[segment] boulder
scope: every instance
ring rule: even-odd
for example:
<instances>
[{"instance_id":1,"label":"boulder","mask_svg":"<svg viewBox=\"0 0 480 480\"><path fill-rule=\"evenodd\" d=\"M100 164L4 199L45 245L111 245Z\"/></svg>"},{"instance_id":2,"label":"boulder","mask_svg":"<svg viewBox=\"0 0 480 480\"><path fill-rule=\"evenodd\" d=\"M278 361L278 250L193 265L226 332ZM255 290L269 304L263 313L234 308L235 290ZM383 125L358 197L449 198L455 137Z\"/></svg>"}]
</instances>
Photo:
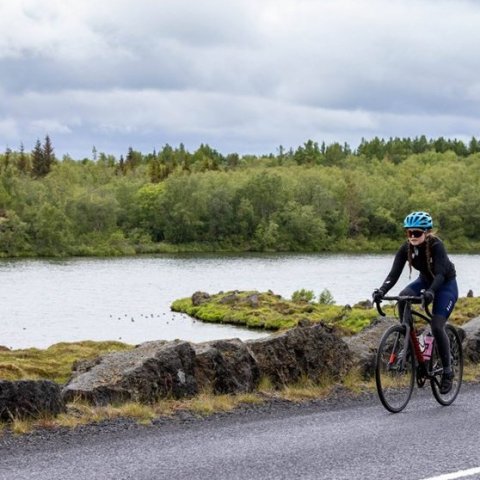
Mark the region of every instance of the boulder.
<instances>
[{"instance_id":1,"label":"boulder","mask_svg":"<svg viewBox=\"0 0 480 480\"><path fill-rule=\"evenodd\" d=\"M260 304L259 299L259 295L257 294L252 294L245 299L245 301L250 307L255 308L259 308Z\"/></svg>"},{"instance_id":2,"label":"boulder","mask_svg":"<svg viewBox=\"0 0 480 480\"><path fill-rule=\"evenodd\" d=\"M199 390L205 389L211 390L215 393L238 393L249 392L255 389L258 383L259 377L259 371L256 363L245 343L238 339L223 340L192 344L195 352L195 376Z\"/></svg>"},{"instance_id":3,"label":"boulder","mask_svg":"<svg viewBox=\"0 0 480 480\"><path fill-rule=\"evenodd\" d=\"M207 301L211 298L209 294L205 292L198 291L193 294L191 298L192 304L194 306L198 306Z\"/></svg>"},{"instance_id":4,"label":"boulder","mask_svg":"<svg viewBox=\"0 0 480 480\"><path fill-rule=\"evenodd\" d=\"M471 320L463 325L459 331L463 330L465 337L463 340L463 346L465 359L475 363L480 363L480 317L476 317Z\"/></svg>"},{"instance_id":5,"label":"boulder","mask_svg":"<svg viewBox=\"0 0 480 480\"><path fill-rule=\"evenodd\" d=\"M191 345L187 342L177 340L172 342L158 341L143 343L133 350L108 354L87 364L80 364L81 368L74 371L72 377L64 388L62 393L65 401L71 401L77 398L85 399L91 403L99 405L130 400L145 403L151 403L163 397L171 396L175 398L194 395L197 391L197 386L194 374L194 365L195 353Z\"/></svg>"},{"instance_id":6,"label":"boulder","mask_svg":"<svg viewBox=\"0 0 480 480\"><path fill-rule=\"evenodd\" d=\"M0 420L4 420L8 421L18 417L22 418L29 417L37 418L43 415L57 415L65 410L65 405L62 398L60 386L52 381L42 380L22 380L20 381L0 381Z\"/></svg>"},{"instance_id":7,"label":"boulder","mask_svg":"<svg viewBox=\"0 0 480 480\"><path fill-rule=\"evenodd\" d=\"M239 298L237 294L235 293L231 293L227 295L226 295L219 300L219 303L222 304L232 304L237 303L237 302Z\"/></svg>"},{"instance_id":8,"label":"boulder","mask_svg":"<svg viewBox=\"0 0 480 480\"><path fill-rule=\"evenodd\" d=\"M268 376L275 386L280 386L295 382L306 376L317 381L325 377L338 378L347 371L351 364L351 355L346 344L338 335L335 330L320 323L312 326L299 327L261 339L251 340L246 342L256 361L259 369L260 376Z\"/></svg>"},{"instance_id":9,"label":"boulder","mask_svg":"<svg viewBox=\"0 0 480 480\"><path fill-rule=\"evenodd\" d=\"M375 366L375 358L380 340L383 334L391 325L398 324L398 319L391 317L380 317L375 320L367 327L359 333L351 337L344 337L343 339L353 355L354 366L359 368L362 374L365 378L369 378L374 374Z\"/></svg>"}]
</instances>

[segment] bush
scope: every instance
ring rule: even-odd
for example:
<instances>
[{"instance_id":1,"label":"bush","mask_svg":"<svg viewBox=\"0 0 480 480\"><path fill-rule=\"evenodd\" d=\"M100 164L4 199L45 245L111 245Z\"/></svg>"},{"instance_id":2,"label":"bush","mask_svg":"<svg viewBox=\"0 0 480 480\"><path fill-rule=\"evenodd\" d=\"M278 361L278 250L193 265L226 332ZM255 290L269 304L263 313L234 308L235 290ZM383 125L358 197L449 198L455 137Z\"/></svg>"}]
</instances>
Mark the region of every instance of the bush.
<instances>
[{"instance_id":1,"label":"bush","mask_svg":"<svg viewBox=\"0 0 480 480\"><path fill-rule=\"evenodd\" d=\"M334 297L328 289L324 289L319 295L319 299L318 302L319 304L328 305L334 305L335 303Z\"/></svg>"},{"instance_id":2,"label":"bush","mask_svg":"<svg viewBox=\"0 0 480 480\"><path fill-rule=\"evenodd\" d=\"M294 291L292 295L291 300L296 303L308 303L313 301L315 297L314 292L310 290L301 289L301 290Z\"/></svg>"}]
</instances>

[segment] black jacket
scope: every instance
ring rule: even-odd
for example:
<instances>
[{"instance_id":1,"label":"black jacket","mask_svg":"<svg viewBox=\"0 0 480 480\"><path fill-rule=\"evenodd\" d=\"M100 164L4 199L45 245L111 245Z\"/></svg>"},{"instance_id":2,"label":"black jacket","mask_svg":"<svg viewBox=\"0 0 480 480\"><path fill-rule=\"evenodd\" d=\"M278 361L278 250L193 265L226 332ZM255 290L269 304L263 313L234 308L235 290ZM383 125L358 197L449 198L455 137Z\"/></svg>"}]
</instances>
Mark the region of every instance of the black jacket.
<instances>
[{"instance_id":1,"label":"black jacket","mask_svg":"<svg viewBox=\"0 0 480 480\"><path fill-rule=\"evenodd\" d=\"M429 289L435 292L442 284L456 277L456 273L454 265L448 258L443 242L435 236L427 240L417 247L412 247L408 241L403 244L397 252L390 272L381 287L381 289L385 294L395 285L399 278L408 259L408 249L412 248L412 266L420 272L420 277L429 285ZM426 250L426 242L430 242L430 269L428 268Z\"/></svg>"}]
</instances>

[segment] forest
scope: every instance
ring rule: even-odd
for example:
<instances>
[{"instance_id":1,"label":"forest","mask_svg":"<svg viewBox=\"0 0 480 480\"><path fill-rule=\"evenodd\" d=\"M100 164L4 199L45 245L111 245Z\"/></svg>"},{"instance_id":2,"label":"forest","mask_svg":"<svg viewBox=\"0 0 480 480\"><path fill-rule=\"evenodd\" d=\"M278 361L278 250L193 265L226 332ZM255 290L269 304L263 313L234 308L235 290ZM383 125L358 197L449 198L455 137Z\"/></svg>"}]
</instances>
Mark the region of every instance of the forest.
<instances>
[{"instance_id":1,"label":"forest","mask_svg":"<svg viewBox=\"0 0 480 480\"><path fill-rule=\"evenodd\" d=\"M0 257L53 256L91 256L132 255L141 253L222 251L367 252L395 250L404 238L402 222L405 215L414 210L426 210L432 214L438 234L452 250L468 252L480 251L480 143L475 137L467 144L459 140L419 137L362 140L357 149L338 143L327 145L309 140L297 148L287 150L280 146L275 153L260 155L221 154L209 145L201 145L191 153L181 144L176 147L165 145L157 151L142 153L131 148L119 158L93 149L91 158L74 159L66 155L60 159L56 158L52 142L48 134L43 142L37 141L32 151L6 149L0 156Z\"/></svg>"}]
</instances>

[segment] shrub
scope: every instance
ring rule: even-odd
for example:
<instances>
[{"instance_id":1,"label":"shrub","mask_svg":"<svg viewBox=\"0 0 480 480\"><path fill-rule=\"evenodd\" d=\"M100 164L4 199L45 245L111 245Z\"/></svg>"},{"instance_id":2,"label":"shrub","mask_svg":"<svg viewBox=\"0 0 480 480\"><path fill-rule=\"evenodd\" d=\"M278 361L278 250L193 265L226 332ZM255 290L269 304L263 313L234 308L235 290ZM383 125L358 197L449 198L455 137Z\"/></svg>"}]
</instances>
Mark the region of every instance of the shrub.
<instances>
[{"instance_id":1,"label":"shrub","mask_svg":"<svg viewBox=\"0 0 480 480\"><path fill-rule=\"evenodd\" d=\"M301 289L294 292L293 293L291 298L293 302L298 303L308 303L313 301L315 297L314 292L310 290Z\"/></svg>"},{"instance_id":2,"label":"shrub","mask_svg":"<svg viewBox=\"0 0 480 480\"><path fill-rule=\"evenodd\" d=\"M324 289L319 295L319 298L318 302L319 304L330 305L334 305L335 303L334 297L328 289Z\"/></svg>"}]
</instances>

